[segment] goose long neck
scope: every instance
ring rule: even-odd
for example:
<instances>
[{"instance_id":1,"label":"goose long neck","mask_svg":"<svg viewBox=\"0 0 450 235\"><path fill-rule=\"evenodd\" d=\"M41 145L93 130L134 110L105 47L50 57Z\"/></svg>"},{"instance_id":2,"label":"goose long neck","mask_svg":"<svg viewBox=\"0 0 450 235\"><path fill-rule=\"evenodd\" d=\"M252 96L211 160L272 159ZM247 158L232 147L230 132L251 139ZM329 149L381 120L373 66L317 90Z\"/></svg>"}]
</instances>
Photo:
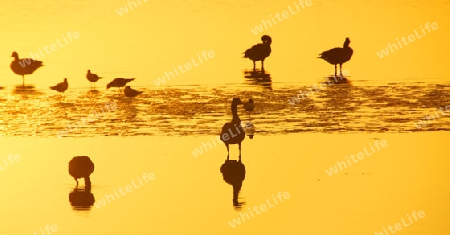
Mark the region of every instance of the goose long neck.
<instances>
[{"instance_id":1,"label":"goose long neck","mask_svg":"<svg viewBox=\"0 0 450 235\"><path fill-rule=\"evenodd\" d=\"M239 116L238 115L237 108L237 104L233 104L231 108L233 119L234 120L240 120Z\"/></svg>"}]
</instances>

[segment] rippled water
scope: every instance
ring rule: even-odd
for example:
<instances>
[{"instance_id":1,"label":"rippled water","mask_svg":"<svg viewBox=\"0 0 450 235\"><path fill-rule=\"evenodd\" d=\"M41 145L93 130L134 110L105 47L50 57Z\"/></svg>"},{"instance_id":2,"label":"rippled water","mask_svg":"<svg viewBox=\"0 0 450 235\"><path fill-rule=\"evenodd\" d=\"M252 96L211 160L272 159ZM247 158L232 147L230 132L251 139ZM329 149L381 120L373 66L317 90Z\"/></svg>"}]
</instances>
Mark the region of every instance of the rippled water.
<instances>
[{"instance_id":1,"label":"rippled water","mask_svg":"<svg viewBox=\"0 0 450 235\"><path fill-rule=\"evenodd\" d=\"M145 93L133 99L126 98L110 90L106 93L102 91L91 91L87 89L71 89L64 97L46 90L32 89L24 90L17 88L11 90L5 89L0 92L0 135L5 136L76 137L99 136L126 136L165 135L172 136L217 134L223 124L231 118L230 104L232 97L239 97L245 102L249 97L255 100L255 108L250 117L243 108L238 109L242 121L251 120L255 126L257 135L263 135L305 132L343 133L350 132L404 132L450 130L450 120L444 106L450 105L449 97L450 83L430 83L420 82L379 84L375 85L368 82L348 82L324 86L318 89L309 96L292 103L292 98L302 91L308 91L313 84L277 84L247 80L247 84L232 84L225 86L181 86L158 89L141 88ZM416 123L428 115L435 116L417 129ZM444 107L444 112L436 112L440 107Z\"/></svg>"}]
</instances>

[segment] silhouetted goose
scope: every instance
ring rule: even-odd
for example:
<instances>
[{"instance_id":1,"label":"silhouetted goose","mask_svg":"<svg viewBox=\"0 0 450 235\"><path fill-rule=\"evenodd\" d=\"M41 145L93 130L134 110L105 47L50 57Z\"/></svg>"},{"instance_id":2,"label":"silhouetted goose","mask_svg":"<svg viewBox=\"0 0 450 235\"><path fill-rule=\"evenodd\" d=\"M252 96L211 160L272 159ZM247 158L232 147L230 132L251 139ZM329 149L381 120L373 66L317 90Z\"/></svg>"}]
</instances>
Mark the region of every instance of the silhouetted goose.
<instances>
[{"instance_id":1,"label":"silhouetted goose","mask_svg":"<svg viewBox=\"0 0 450 235\"><path fill-rule=\"evenodd\" d=\"M124 90L124 93L126 97L134 97L142 93L144 92L142 91L138 91L131 88L129 87L131 86L126 86Z\"/></svg>"},{"instance_id":2,"label":"silhouetted goose","mask_svg":"<svg viewBox=\"0 0 450 235\"><path fill-rule=\"evenodd\" d=\"M59 92L65 93L64 92L68 89L68 85L67 78L64 78L64 81L54 86L50 86L50 89L55 90Z\"/></svg>"},{"instance_id":3,"label":"silhouetted goose","mask_svg":"<svg viewBox=\"0 0 450 235\"><path fill-rule=\"evenodd\" d=\"M341 65L340 66L340 74L342 78L342 64L350 60L354 51L349 46L350 41L347 37L343 45L343 48L339 48L337 47L321 53L318 58L324 59L326 61L331 64L335 65L335 78L337 75L337 64Z\"/></svg>"},{"instance_id":4,"label":"silhouetted goose","mask_svg":"<svg viewBox=\"0 0 450 235\"><path fill-rule=\"evenodd\" d=\"M241 125L241 120L238 115L237 110L237 105L242 104L241 100L238 98L233 98L231 105L232 117L232 121L223 125L222 130L220 135L220 139L224 142L227 148L228 153L227 158L228 161L229 157L229 145L232 144L238 144L239 148L239 161L241 161L241 143L245 138L245 132L242 126Z\"/></svg>"},{"instance_id":5,"label":"silhouetted goose","mask_svg":"<svg viewBox=\"0 0 450 235\"><path fill-rule=\"evenodd\" d=\"M91 186L90 175L94 170L94 165L90 158L86 156L75 156L69 163L69 173L76 181L78 187L78 178L84 178L85 180L85 184L88 188L89 187Z\"/></svg>"},{"instance_id":6,"label":"silhouetted goose","mask_svg":"<svg viewBox=\"0 0 450 235\"><path fill-rule=\"evenodd\" d=\"M95 88L95 83L101 78L103 77L100 77L96 74L91 73L90 69L89 71L88 69L86 76L86 77L91 83L91 90L92 88L92 83L94 86L94 90Z\"/></svg>"},{"instance_id":7,"label":"silhouetted goose","mask_svg":"<svg viewBox=\"0 0 450 235\"><path fill-rule=\"evenodd\" d=\"M127 83L132 81L136 78L115 78L114 80L107 84L107 90L111 87L118 87L119 89L119 93L120 91L120 87L124 87Z\"/></svg>"},{"instance_id":8,"label":"silhouetted goose","mask_svg":"<svg viewBox=\"0 0 450 235\"><path fill-rule=\"evenodd\" d=\"M247 103L244 103L244 109L249 112L253 111L254 109L254 102L252 98L251 97Z\"/></svg>"},{"instance_id":9,"label":"silhouetted goose","mask_svg":"<svg viewBox=\"0 0 450 235\"><path fill-rule=\"evenodd\" d=\"M267 35L262 35L261 39L263 43L255 45L244 52L244 58L248 58L252 60L253 62L253 69L255 72L256 68L256 61L261 61L261 70L263 74L264 72L264 60L269 56L271 52L271 48L270 46L272 42L272 41L271 37Z\"/></svg>"},{"instance_id":10,"label":"silhouetted goose","mask_svg":"<svg viewBox=\"0 0 450 235\"><path fill-rule=\"evenodd\" d=\"M32 74L34 71L43 66L42 61L35 60L30 58L25 58L21 59L20 60L17 52L13 52L11 56L12 57L14 57L14 59L11 63L10 67L13 72L18 75L22 75L23 81L23 88L24 86L24 76L27 74Z\"/></svg>"}]
</instances>

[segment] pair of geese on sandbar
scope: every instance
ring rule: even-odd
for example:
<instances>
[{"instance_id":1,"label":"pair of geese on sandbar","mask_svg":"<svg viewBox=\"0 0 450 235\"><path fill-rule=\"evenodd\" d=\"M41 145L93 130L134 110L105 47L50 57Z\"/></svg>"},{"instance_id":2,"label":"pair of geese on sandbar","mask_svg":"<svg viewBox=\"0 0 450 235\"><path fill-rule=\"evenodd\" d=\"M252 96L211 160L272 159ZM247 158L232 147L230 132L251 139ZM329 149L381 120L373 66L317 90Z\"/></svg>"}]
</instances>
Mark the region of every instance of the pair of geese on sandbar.
<instances>
[{"instance_id":1,"label":"pair of geese on sandbar","mask_svg":"<svg viewBox=\"0 0 450 235\"><path fill-rule=\"evenodd\" d=\"M24 75L31 74L39 68L43 66L43 62L29 58L25 58L19 59L18 52L13 52L11 56L15 58L11 63L10 67L13 72L18 75L22 75L23 82L22 87L25 87L24 80ZM120 94L121 88L125 87L123 92L126 97L134 97L142 93L142 91L133 90L130 86L126 86L127 83L132 81L136 78L115 78L114 80L107 84L106 88L107 90L112 87L117 87ZM69 85L66 77L64 81L54 86L50 86L50 89L63 93L67 90ZM98 80L102 78L88 70L86 76L87 80L91 82L91 89L94 87L95 90L95 84Z\"/></svg>"}]
</instances>

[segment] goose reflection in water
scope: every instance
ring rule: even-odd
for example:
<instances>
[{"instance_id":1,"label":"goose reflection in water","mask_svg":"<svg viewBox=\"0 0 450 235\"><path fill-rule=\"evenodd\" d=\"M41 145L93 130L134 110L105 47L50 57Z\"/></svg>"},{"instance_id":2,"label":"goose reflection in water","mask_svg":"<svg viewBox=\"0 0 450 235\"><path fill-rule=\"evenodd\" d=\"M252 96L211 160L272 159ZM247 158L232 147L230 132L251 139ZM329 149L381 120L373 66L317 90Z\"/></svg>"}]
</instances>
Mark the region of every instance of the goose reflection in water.
<instances>
[{"instance_id":1,"label":"goose reflection in water","mask_svg":"<svg viewBox=\"0 0 450 235\"><path fill-rule=\"evenodd\" d=\"M81 211L90 210L92 206L93 206L95 202L95 198L93 193L91 193L91 188L89 187L81 188L75 187L72 192L69 193L69 201L74 210L78 210Z\"/></svg>"},{"instance_id":2,"label":"goose reflection in water","mask_svg":"<svg viewBox=\"0 0 450 235\"><path fill-rule=\"evenodd\" d=\"M246 204L243 202L239 202L239 193L242 187L243 180L245 179L246 169L245 171L245 166L241 161L233 160L226 160L224 164L220 167L220 170L223 176L224 181L229 184L233 186L233 205L235 209L236 210L240 210L243 204Z\"/></svg>"}]
</instances>

